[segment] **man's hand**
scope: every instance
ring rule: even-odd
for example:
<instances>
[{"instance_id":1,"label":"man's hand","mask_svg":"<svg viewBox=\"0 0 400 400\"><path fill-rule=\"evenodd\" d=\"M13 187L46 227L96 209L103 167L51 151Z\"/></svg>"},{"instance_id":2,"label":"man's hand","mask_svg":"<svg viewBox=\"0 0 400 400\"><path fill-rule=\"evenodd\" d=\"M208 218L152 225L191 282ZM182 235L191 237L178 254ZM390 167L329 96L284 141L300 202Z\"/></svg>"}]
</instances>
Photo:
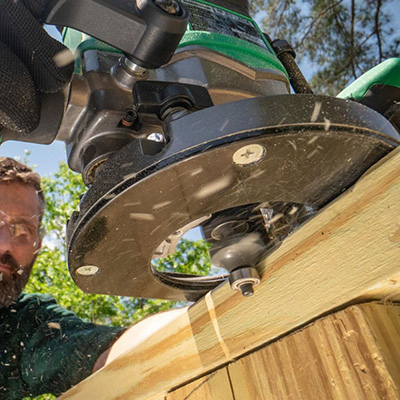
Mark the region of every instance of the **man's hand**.
<instances>
[{"instance_id":1,"label":"man's hand","mask_svg":"<svg viewBox=\"0 0 400 400\"><path fill-rule=\"evenodd\" d=\"M59 42L49 36L42 27L40 22L49 0L0 0L0 126L23 133L28 133L37 127L40 117L40 98L39 93L53 93L59 90L70 80L73 70L73 63L61 67L54 62L54 57L61 52L65 51L65 47Z\"/></svg>"}]
</instances>

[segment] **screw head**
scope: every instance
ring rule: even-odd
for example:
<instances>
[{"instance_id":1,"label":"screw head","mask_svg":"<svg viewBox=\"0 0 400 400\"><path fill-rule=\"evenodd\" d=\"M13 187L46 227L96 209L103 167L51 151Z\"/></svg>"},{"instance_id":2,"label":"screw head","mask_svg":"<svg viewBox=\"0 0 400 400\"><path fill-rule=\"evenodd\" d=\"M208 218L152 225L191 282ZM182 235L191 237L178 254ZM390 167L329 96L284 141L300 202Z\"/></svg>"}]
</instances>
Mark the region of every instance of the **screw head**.
<instances>
[{"instance_id":1,"label":"screw head","mask_svg":"<svg viewBox=\"0 0 400 400\"><path fill-rule=\"evenodd\" d=\"M251 144L243 147L238 150L233 154L232 158L234 163L241 166L253 165L261 161L265 157L266 149L262 146L258 144Z\"/></svg>"},{"instance_id":2,"label":"screw head","mask_svg":"<svg viewBox=\"0 0 400 400\"><path fill-rule=\"evenodd\" d=\"M83 276L92 276L98 273L100 269L96 266L92 265L85 265L87 266L82 266L76 269L76 273Z\"/></svg>"},{"instance_id":3,"label":"screw head","mask_svg":"<svg viewBox=\"0 0 400 400\"><path fill-rule=\"evenodd\" d=\"M164 136L162 133L155 132L148 135L146 139L152 141L159 143L161 143L165 141Z\"/></svg>"}]
</instances>

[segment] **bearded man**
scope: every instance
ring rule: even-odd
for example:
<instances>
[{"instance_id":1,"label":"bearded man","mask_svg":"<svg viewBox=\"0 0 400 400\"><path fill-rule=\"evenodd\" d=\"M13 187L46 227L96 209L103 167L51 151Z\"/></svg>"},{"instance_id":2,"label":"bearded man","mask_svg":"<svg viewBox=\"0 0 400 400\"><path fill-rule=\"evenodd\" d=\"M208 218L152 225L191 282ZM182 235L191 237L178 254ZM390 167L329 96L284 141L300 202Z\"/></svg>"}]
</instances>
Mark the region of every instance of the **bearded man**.
<instances>
[{"instance_id":1,"label":"bearded man","mask_svg":"<svg viewBox=\"0 0 400 400\"><path fill-rule=\"evenodd\" d=\"M97 325L84 322L73 313L60 307L50 295L36 294L23 294L22 291L29 279L31 271L41 247L40 224L44 213L45 203L39 176L26 166L10 158L0 157L0 344L0 399L20 399L45 393L60 394L86 377L105 363L110 347L119 336L123 333L124 329ZM132 343L132 338L128 339L128 343Z\"/></svg>"}]
</instances>

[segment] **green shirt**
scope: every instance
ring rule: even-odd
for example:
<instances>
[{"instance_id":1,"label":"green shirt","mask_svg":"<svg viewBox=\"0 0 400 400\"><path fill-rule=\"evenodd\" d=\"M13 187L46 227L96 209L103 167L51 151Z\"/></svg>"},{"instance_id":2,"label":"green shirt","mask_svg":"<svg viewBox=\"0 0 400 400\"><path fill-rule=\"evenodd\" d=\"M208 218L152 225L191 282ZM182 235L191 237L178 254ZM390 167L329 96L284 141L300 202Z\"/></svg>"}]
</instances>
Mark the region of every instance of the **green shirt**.
<instances>
[{"instance_id":1,"label":"green shirt","mask_svg":"<svg viewBox=\"0 0 400 400\"><path fill-rule=\"evenodd\" d=\"M72 312L60 307L50 295L30 294L22 294L14 304L7 308L0 308L0 399L15 400L28 396L35 396L45 393L51 393L57 396L90 375L95 362L100 354L109 348L118 336L123 332L122 328L102 326L91 323L85 323Z\"/></svg>"}]
</instances>

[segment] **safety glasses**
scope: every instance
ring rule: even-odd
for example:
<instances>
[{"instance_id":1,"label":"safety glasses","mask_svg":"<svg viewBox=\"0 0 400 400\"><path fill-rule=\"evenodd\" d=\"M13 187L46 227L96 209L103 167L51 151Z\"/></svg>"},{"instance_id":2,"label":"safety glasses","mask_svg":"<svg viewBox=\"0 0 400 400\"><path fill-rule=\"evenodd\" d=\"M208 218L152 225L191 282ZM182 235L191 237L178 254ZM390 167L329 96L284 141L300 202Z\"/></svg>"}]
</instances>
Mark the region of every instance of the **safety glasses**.
<instances>
[{"instance_id":1,"label":"safety glasses","mask_svg":"<svg viewBox=\"0 0 400 400\"><path fill-rule=\"evenodd\" d=\"M4 212L5 211L0 210L0 235L4 230L8 231L10 239L14 244L24 246L30 245L34 246L39 239L37 216L32 216L31 218L19 217L13 217Z\"/></svg>"}]
</instances>

